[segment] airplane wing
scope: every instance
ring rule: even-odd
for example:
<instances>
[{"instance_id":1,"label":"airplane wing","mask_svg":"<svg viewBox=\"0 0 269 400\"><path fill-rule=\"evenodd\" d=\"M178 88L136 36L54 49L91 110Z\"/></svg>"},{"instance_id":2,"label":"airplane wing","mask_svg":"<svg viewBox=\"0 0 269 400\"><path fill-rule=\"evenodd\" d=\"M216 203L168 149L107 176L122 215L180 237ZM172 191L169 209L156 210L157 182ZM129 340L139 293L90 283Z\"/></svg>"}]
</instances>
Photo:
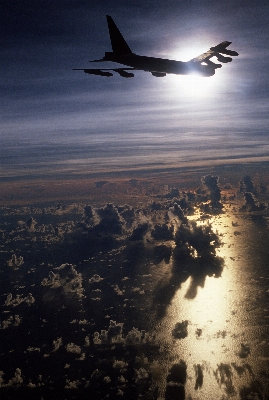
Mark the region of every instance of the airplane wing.
<instances>
[{"instance_id":1,"label":"airplane wing","mask_svg":"<svg viewBox=\"0 0 269 400\"><path fill-rule=\"evenodd\" d=\"M223 54L230 56L238 56L239 54L235 51L233 51L226 48L233 42L231 42L225 41L220 43L216 46L212 47L206 52L190 60L191 61L197 63L204 63L210 65L215 65L215 68L219 68L223 65L214 63L210 60L212 57L216 57L219 62L225 63L230 62L232 61L232 57L225 57Z\"/></svg>"},{"instance_id":2,"label":"airplane wing","mask_svg":"<svg viewBox=\"0 0 269 400\"><path fill-rule=\"evenodd\" d=\"M131 72L126 72L129 71L133 71L137 69L133 68L117 68L113 69L109 68L93 69L75 68L72 70L81 70L88 74L103 76L107 76L108 77L113 76L113 73L111 71L118 73L119 75L123 77L128 78L134 77L134 74Z\"/></svg>"}]
</instances>

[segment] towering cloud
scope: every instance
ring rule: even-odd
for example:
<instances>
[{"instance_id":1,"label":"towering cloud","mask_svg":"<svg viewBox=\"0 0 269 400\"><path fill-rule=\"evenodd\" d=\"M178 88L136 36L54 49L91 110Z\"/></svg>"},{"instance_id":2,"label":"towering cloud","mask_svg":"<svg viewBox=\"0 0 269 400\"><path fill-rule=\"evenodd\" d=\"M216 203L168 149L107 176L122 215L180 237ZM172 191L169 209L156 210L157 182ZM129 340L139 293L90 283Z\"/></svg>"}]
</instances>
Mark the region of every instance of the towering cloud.
<instances>
[{"instance_id":1,"label":"towering cloud","mask_svg":"<svg viewBox=\"0 0 269 400\"><path fill-rule=\"evenodd\" d=\"M49 274L49 278L45 278L41 283L42 286L47 286L53 289L62 287L64 294L74 294L79 297L83 297L83 292L84 290L82 286L82 275L76 271L75 267L71 264L63 264L53 270L56 272L50 271Z\"/></svg>"},{"instance_id":2,"label":"towering cloud","mask_svg":"<svg viewBox=\"0 0 269 400\"><path fill-rule=\"evenodd\" d=\"M217 176L207 175L203 177L200 179L205 190L207 196L210 201L213 208L220 208L222 207L220 202L221 198L221 192L219 184L219 177Z\"/></svg>"},{"instance_id":3,"label":"towering cloud","mask_svg":"<svg viewBox=\"0 0 269 400\"><path fill-rule=\"evenodd\" d=\"M248 192L255 194L257 193L251 178L248 174L247 176L242 177L244 178L239 182L239 190L241 193Z\"/></svg>"},{"instance_id":4,"label":"towering cloud","mask_svg":"<svg viewBox=\"0 0 269 400\"><path fill-rule=\"evenodd\" d=\"M16 254L13 254L10 260L7 261L7 265L16 269L24 263L23 258L22 256L17 257Z\"/></svg>"},{"instance_id":5,"label":"towering cloud","mask_svg":"<svg viewBox=\"0 0 269 400\"><path fill-rule=\"evenodd\" d=\"M99 223L95 226L95 231L100 233L113 234L121 234L122 232L122 221L117 209L113 204L109 203L106 206L97 210L97 213L100 219Z\"/></svg>"}]
</instances>

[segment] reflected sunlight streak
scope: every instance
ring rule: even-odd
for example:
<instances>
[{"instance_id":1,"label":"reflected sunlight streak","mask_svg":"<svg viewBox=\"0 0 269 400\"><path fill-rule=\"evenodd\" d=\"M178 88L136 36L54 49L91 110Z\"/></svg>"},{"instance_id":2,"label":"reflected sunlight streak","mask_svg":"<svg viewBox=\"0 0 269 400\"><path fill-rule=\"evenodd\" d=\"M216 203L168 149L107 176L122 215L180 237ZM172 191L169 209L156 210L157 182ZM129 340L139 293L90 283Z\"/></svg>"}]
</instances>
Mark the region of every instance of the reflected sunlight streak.
<instances>
[{"instance_id":1,"label":"reflected sunlight streak","mask_svg":"<svg viewBox=\"0 0 269 400\"><path fill-rule=\"evenodd\" d=\"M181 359L187 363L188 368L187 372L189 378L186 384L186 393L192 396L198 393L194 390L195 374L195 365L201 364L205 378L202 386L199 390L199 398L219 399L223 392L224 387L218 383L217 378L219 365L229 365L238 363L238 350L244 338L243 324L244 312L240 305L244 296L238 282L238 273L233 260L238 259L237 249L234 245L234 238L231 217L224 214L212 218L211 222L214 231L218 231L224 242L217 252L219 256L224 258L225 265L221 278L207 276L203 286L199 287L195 298L190 300L185 296L192 282L192 276L187 279L176 293L167 311L165 318L160 323L160 332L169 349L169 355L167 359L169 366ZM168 333L181 321L188 321L188 334L186 338L179 340L169 337ZM237 377L234 373L233 382L237 387L246 382L246 376Z\"/></svg>"}]
</instances>

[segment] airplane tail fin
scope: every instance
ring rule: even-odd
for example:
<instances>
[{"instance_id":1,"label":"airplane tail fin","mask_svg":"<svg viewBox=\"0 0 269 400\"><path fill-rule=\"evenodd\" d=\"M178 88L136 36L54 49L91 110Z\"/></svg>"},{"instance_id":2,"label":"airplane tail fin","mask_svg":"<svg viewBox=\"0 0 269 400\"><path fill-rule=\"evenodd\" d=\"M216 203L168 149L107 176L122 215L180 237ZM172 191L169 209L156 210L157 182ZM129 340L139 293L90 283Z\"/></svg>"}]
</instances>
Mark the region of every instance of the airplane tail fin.
<instances>
[{"instance_id":1,"label":"airplane tail fin","mask_svg":"<svg viewBox=\"0 0 269 400\"><path fill-rule=\"evenodd\" d=\"M107 15L107 20L110 37L113 52L117 55L123 55L132 54L132 52L116 25L111 16Z\"/></svg>"}]
</instances>

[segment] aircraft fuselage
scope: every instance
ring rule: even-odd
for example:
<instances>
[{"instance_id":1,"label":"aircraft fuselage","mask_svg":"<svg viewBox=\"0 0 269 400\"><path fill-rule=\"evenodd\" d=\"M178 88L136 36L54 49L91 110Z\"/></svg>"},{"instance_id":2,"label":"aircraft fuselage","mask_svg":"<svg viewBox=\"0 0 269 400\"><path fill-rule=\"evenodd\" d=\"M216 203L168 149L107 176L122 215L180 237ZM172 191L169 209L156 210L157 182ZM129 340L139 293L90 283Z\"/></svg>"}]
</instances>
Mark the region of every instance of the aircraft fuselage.
<instances>
[{"instance_id":1,"label":"aircraft fuselage","mask_svg":"<svg viewBox=\"0 0 269 400\"><path fill-rule=\"evenodd\" d=\"M104 61L110 61L119 63L133 68L151 72L157 75L162 76L166 74L176 74L185 75L194 74L207 77L211 76L215 74L215 69L210 67L209 65L203 65L195 63L191 61L187 62L166 59L151 57L137 55L133 53L124 55L118 55L113 52L106 52L105 54Z\"/></svg>"}]
</instances>

